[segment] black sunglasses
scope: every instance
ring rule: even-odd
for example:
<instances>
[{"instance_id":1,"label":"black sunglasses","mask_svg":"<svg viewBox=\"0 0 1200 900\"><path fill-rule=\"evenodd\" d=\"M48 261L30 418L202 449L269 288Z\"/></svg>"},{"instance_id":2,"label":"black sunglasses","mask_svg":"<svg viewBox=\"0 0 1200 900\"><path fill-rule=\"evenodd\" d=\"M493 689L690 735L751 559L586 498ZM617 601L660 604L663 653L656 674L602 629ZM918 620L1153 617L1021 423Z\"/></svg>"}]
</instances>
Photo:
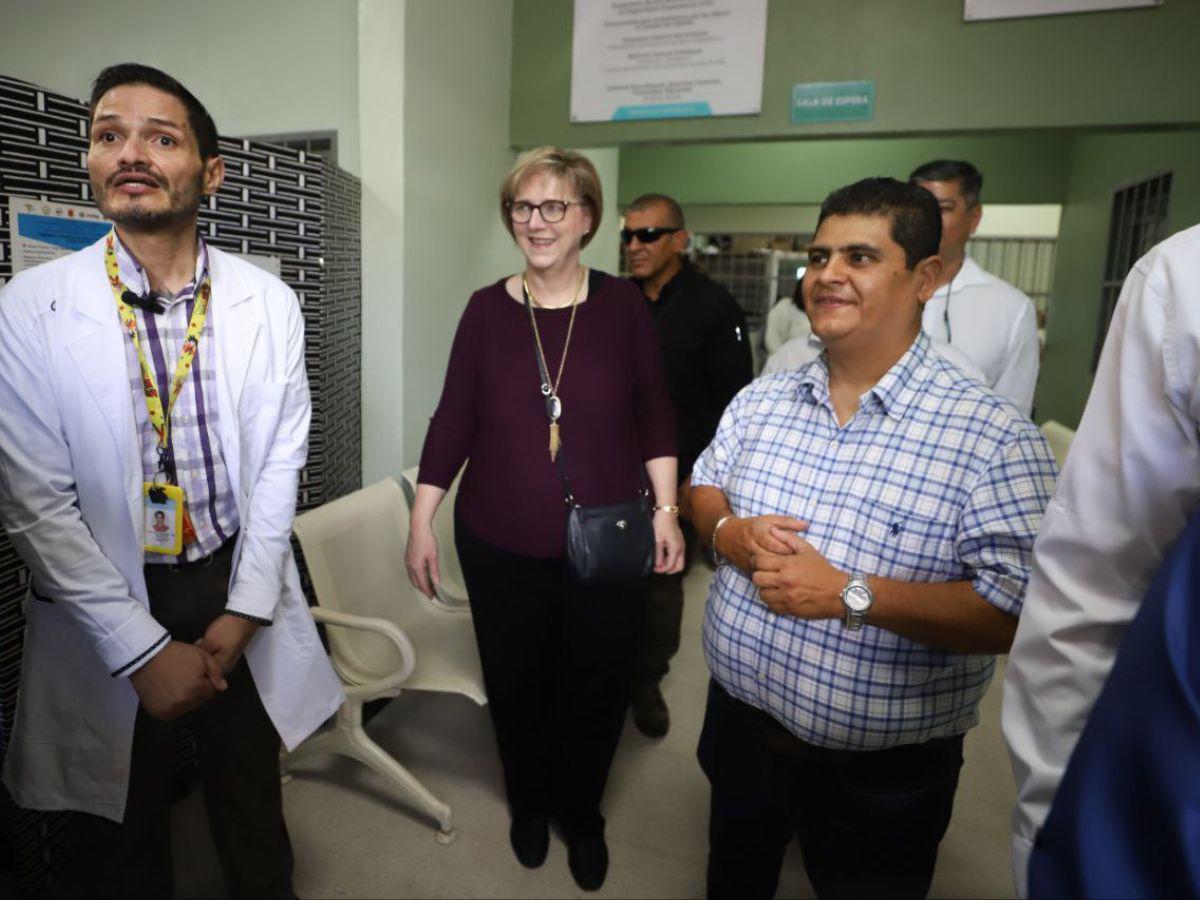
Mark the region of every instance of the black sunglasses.
<instances>
[{"instance_id":1,"label":"black sunglasses","mask_svg":"<svg viewBox=\"0 0 1200 900\"><path fill-rule=\"evenodd\" d=\"M620 235L623 244L628 245L635 236L643 245L656 242L665 235L677 233L683 229L672 227L649 227L647 228L630 229L626 228L621 230Z\"/></svg>"}]
</instances>

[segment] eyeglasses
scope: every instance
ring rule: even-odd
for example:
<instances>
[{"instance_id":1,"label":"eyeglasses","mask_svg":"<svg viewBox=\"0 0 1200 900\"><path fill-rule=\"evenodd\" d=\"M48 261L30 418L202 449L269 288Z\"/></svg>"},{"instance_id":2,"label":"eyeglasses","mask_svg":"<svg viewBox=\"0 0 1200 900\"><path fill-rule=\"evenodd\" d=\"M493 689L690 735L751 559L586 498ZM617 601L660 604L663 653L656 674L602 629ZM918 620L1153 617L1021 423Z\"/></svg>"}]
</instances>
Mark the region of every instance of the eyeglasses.
<instances>
[{"instance_id":1,"label":"eyeglasses","mask_svg":"<svg viewBox=\"0 0 1200 900\"><path fill-rule=\"evenodd\" d=\"M620 233L622 244L629 245L635 236L643 244L648 244L656 242L663 236L676 233L682 230L681 228L669 227L650 227L634 229L623 228Z\"/></svg>"},{"instance_id":2,"label":"eyeglasses","mask_svg":"<svg viewBox=\"0 0 1200 900\"><path fill-rule=\"evenodd\" d=\"M530 221L535 210L539 211L544 222L553 224L562 221L565 217L569 206L583 206L579 201L553 200L546 200L536 204L525 201L511 201L507 204L512 222L524 224Z\"/></svg>"}]
</instances>

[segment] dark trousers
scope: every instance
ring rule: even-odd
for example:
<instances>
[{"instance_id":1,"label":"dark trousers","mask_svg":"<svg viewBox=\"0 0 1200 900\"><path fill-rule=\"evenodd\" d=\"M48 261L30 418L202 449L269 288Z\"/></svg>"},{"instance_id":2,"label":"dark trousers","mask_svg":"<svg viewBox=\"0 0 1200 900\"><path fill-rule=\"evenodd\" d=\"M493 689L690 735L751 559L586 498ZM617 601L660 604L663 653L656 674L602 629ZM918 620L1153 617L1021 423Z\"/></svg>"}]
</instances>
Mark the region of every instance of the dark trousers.
<instances>
[{"instance_id":1,"label":"dark trousers","mask_svg":"<svg viewBox=\"0 0 1200 900\"><path fill-rule=\"evenodd\" d=\"M480 540L456 518L456 540L471 607L491 717L494 724L509 804L513 814L557 815L567 833L592 834L604 829L599 806L628 705L632 660L644 607L644 586L639 583L624 587L582 587L572 580L564 559L537 559L509 553Z\"/></svg>"},{"instance_id":2,"label":"dark trousers","mask_svg":"<svg viewBox=\"0 0 1200 900\"><path fill-rule=\"evenodd\" d=\"M683 581L689 570L697 548L695 529L690 522L681 519L680 524L685 540L685 559L683 571L675 574L651 574L648 578L647 602L635 672L636 685L654 686L658 684L669 670L669 661L679 649L684 598Z\"/></svg>"},{"instance_id":3,"label":"dark trousers","mask_svg":"<svg viewBox=\"0 0 1200 900\"><path fill-rule=\"evenodd\" d=\"M928 893L940 842L949 823L962 760L962 735L877 751L842 751L817 747L797 739L770 716L734 698L712 681L698 755L712 788L709 835L708 894L710 898L769 898L774 895L786 846L793 833L798 837L808 875L818 898L923 897Z\"/></svg>"},{"instance_id":4,"label":"dark trousers","mask_svg":"<svg viewBox=\"0 0 1200 900\"><path fill-rule=\"evenodd\" d=\"M262 704L245 659L227 676L228 688L190 715L198 749L199 772L210 829L231 897L291 897L292 853L283 817L279 765L280 739ZM178 745L176 725L153 719L139 707L135 725L129 790L124 820L120 825L102 817L81 816L81 873L91 887L84 894L107 897L170 897L173 891L170 827L171 785ZM206 563L182 568L150 564L145 569L152 614L178 641L191 643L202 636L209 623L222 614L226 601L233 544L231 540Z\"/></svg>"}]
</instances>

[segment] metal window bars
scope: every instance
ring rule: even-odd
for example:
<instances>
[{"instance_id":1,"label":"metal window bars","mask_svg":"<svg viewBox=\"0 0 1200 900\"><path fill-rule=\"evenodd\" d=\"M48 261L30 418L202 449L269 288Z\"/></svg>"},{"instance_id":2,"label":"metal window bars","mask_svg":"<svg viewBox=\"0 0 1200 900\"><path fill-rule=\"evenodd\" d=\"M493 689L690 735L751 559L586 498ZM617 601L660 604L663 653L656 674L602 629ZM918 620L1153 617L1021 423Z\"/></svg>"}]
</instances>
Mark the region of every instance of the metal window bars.
<instances>
[{"instance_id":1,"label":"metal window bars","mask_svg":"<svg viewBox=\"0 0 1200 900\"><path fill-rule=\"evenodd\" d=\"M1138 259L1166 237L1168 208L1173 173L1165 172L1135 183L1115 188L1112 199L1108 243L1101 286L1101 299L1091 369L1095 371L1125 278Z\"/></svg>"}]
</instances>

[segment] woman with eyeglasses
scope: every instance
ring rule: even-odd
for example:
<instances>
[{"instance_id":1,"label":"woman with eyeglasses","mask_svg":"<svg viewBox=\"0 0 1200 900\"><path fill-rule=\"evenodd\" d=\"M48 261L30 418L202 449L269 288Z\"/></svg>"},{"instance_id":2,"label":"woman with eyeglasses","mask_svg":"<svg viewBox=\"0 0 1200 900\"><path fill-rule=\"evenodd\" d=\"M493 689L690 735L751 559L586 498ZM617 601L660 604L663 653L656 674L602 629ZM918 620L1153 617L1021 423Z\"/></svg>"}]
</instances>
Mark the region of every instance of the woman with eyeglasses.
<instances>
[{"instance_id":1,"label":"woman with eyeglasses","mask_svg":"<svg viewBox=\"0 0 1200 900\"><path fill-rule=\"evenodd\" d=\"M436 509L464 461L468 461L455 508L456 545L464 573L512 819L509 836L518 862L532 869L546 860L550 818L557 818L567 842L570 871L581 888L592 891L603 885L609 861L600 802L628 704L632 662L644 608L644 581L609 587L583 586L570 576L566 561L566 508L561 462L577 503L598 507L632 500L647 486L654 500L655 572L676 572L682 567L683 539L677 522L674 420L655 331L638 291L630 282L582 266L579 252L591 240L602 216L601 184L593 165L581 154L545 146L522 155L500 188L501 219L525 258L524 270L476 291L466 306L454 340L441 398L425 438L405 560L413 585L432 598L438 586L438 549L431 525ZM543 380L536 357L540 351L546 366Z\"/></svg>"}]
</instances>

